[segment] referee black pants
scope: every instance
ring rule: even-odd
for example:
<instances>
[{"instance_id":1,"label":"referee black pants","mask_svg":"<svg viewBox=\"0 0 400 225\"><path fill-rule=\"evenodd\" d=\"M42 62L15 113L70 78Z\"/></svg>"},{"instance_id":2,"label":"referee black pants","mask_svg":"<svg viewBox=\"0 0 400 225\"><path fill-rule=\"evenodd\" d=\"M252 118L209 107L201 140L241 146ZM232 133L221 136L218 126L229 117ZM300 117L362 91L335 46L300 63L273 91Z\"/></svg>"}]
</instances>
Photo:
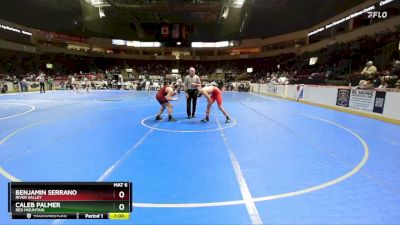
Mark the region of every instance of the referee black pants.
<instances>
[{"instance_id":1,"label":"referee black pants","mask_svg":"<svg viewBox=\"0 0 400 225\"><path fill-rule=\"evenodd\" d=\"M187 93L189 96L187 99L187 113L188 117L193 116L195 115L197 102L197 89L189 89L188 88ZM191 110L192 108L192 112Z\"/></svg>"},{"instance_id":2,"label":"referee black pants","mask_svg":"<svg viewBox=\"0 0 400 225\"><path fill-rule=\"evenodd\" d=\"M45 84L42 82L40 82L40 93L43 93L41 92L45 93Z\"/></svg>"}]
</instances>

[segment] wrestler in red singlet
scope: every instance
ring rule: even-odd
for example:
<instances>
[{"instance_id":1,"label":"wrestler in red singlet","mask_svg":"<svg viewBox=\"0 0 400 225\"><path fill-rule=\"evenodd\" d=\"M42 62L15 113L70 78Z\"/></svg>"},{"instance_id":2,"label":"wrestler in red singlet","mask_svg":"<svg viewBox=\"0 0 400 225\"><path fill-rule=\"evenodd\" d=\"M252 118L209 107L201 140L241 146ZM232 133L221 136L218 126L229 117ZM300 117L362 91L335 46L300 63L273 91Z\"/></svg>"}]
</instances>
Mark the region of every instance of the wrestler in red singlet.
<instances>
[{"instance_id":1,"label":"wrestler in red singlet","mask_svg":"<svg viewBox=\"0 0 400 225\"><path fill-rule=\"evenodd\" d=\"M166 89L171 86L167 85L165 85L157 92L156 97L156 98L160 104L163 104L168 102L168 100L164 97L167 96L167 92Z\"/></svg>"},{"instance_id":2,"label":"wrestler in red singlet","mask_svg":"<svg viewBox=\"0 0 400 225\"><path fill-rule=\"evenodd\" d=\"M212 102L216 101L219 108L222 104L222 94L219 88L212 86L213 88L211 95L211 100Z\"/></svg>"},{"instance_id":3,"label":"wrestler in red singlet","mask_svg":"<svg viewBox=\"0 0 400 225\"><path fill-rule=\"evenodd\" d=\"M164 110L168 107L168 115L169 121L177 121L172 115L172 104L169 103L169 101L173 101L178 99L177 98L173 98L171 97L175 95L175 93L173 89L168 82L165 82L163 87L157 92L156 97L157 101L160 103L161 107L159 112L156 117L156 120L162 120L161 116Z\"/></svg>"},{"instance_id":4,"label":"wrestler in red singlet","mask_svg":"<svg viewBox=\"0 0 400 225\"><path fill-rule=\"evenodd\" d=\"M230 118L225 110L222 105L223 100L222 99L222 94L219 88L218 88L214 86L206 86L201 89L201 93L206 97L208 102L206 112L206 118L200 121L204 122L208 122L209 121L209 117L212 104L216 101L217 101L217 104L220 111L225 115L226 119L225 123L229 123L230 122Z\"/></svg>"}]
</instances>

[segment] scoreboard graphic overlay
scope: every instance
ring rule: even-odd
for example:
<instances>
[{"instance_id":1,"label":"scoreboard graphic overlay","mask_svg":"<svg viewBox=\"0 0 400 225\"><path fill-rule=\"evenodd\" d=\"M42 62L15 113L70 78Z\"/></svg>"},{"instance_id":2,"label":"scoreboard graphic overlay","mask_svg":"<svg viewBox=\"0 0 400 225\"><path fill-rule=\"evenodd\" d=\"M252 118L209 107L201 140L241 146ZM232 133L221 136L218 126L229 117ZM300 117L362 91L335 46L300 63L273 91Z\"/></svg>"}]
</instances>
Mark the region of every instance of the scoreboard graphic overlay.
<instances>
[{"instance_id":1,"label":"scoreboard graphic overlay","mask_svg":"<svg viewBox=\"0 0 400 225\"><path fill-rule=\"evenodd\" d=\"M10 182L8 185L8 210L13 219L129 219L132 208L132 182L36 182Z\"/></svg>"}]
</instances>

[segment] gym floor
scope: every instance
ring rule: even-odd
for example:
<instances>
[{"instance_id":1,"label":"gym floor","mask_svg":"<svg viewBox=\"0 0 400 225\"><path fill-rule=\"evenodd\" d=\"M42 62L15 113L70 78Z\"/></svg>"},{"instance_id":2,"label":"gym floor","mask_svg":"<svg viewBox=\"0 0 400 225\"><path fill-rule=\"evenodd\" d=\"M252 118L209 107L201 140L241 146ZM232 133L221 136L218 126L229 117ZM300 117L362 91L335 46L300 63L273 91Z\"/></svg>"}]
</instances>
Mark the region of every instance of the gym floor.
<instances>
[{"instance_id":1,"label":"gym floor","mask_svg":"<svg viewBox=\"0 0 400 225\"><path fill-rule=\"evenodd\" d=\"M233 119L231 123L225 124L223 115L214 105L210 123L199 122L204 116L206 101L204 97L199 99L196 119L186 119L186 101L183 92L174 104L174 112L177 122L168 122L164 114L164 121L155 121L154 117L159 108L154 92L116 91L95 91L78 94L71 91L54 91L43 94L35 93L0 95L0 211L0 224L200 224L204 225L255 224L400 224L400 126L359 116L251 93L224 92L224 106ZM11 220L7 210L7 184L11 181L133 181L134 208L129 221L51 220Z\"/></svg>"}]
</instances>

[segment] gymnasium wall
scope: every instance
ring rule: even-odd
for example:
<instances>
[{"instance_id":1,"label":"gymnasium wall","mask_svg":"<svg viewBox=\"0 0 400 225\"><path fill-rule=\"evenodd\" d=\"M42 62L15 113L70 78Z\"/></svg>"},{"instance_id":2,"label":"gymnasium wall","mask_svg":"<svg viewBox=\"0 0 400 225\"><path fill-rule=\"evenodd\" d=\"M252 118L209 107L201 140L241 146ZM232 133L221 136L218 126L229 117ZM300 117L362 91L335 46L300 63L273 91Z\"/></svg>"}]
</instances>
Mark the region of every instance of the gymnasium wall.
<instances>
[{"instance_id":1,"label":"gymnasium wall","mask_svg":"<svg viewBox=\"0 0 400 225\"><path fill-rule=\"evenodd\" d=\"M304 85L284 85L262 84L251 84L251 91L257 93L278 97L296 101L298 99L300 102L340 111L356 114L397 124L400 124L400 92L394 92L375 90L369 90L351 89L348 87L322 86ZM302 94L301 93L301 88L303 89Z\"/></svg>"}]
</instances>

